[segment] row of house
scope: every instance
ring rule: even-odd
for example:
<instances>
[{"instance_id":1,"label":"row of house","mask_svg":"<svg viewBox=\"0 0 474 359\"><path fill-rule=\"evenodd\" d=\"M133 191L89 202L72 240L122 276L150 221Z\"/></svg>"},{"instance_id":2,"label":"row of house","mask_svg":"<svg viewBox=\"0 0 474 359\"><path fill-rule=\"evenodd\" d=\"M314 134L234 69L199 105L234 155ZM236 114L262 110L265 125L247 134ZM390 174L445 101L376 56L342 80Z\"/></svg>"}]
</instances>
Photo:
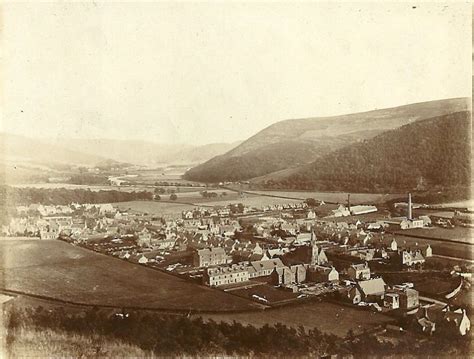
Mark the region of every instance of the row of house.
<instances>
[{"instance_id":1,"label":"row of house","mask_svg":"<svg viewBox=\"0 0 474 359\"><path fill-rule=\"evenodd\" d=\"M242 278L249 280L260 277L270 277L272 283L276 285L281 285L285 286L302 283L306 281L322 282L339 280L339 273L332 267L328 266L328 261L323 248L318 247L315 240L311 246L311 258L310 263L304 263L289 265L285 265L280 258L273 258L246 262L240 262L238 266L226 265L232 261L222 248L214 248L197 251L194 262L195 266L205 266L214 265L218 268L207 268L204 278L204 283L212 286L219 286L231 284L242 281ZM244 270L249 274L244 276L239 273ZM217 256L212 256L212 253L217 253ZM200 255L204 252L204 256Z\"/></svg>"},{"instance_id":2,"label":"row of house","mask_svg":"<svg viewBox=\"0 0 474 359\"><path fill-rule=\"evenodd\" d=\"M309 281L314 282L327 282L339 280L339 274L334 267L329 267L317 265L299 264L287 266L279 258L267 260L225 265L207 268L204 273L203 280L206 285L219 287L249 281L256 278L263 277L269 277L272 284L276 285L289 286Z\"/></svg>"},{"instance_id":3,"label":"row of house","mask_svg":"<svg viewBox=\"0 0 474 359\"><path fill-rule=\"evenodd\" d=\"M229 217L231 213L231 209L229 204L229 206L220 208L216 206L217 207L211 208L207 208L199 207L192 210L183 211L181 214L182 219L196 219L212 217ZM249 214L257 212L261 212L276 211L304 209L308 207L306 203L302 202L298 203L278 204L259 207L255 207L243 206L242 210L242 214Z\"/></svg>"}]
</instances>

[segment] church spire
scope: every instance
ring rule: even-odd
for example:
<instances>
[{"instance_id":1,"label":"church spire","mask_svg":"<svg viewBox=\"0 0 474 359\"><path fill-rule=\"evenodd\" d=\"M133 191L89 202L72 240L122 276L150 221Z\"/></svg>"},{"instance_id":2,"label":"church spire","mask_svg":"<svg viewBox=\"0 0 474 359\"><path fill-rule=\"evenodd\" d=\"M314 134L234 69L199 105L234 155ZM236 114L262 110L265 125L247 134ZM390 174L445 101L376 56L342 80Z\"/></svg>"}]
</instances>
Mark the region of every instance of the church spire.
<instances>
[{"instance_id":1,"label":"church spire","mask_svg":"<svg viewBox=\"0 0 474 359\"><path fill-rule=\"evenodd\" d=\"M318 245L317 247L316 241L312 241L311 244L312 253L311 254L311 263L312 265L316 265L318 264L319 250Z\"/></svg>"}]
</instances>

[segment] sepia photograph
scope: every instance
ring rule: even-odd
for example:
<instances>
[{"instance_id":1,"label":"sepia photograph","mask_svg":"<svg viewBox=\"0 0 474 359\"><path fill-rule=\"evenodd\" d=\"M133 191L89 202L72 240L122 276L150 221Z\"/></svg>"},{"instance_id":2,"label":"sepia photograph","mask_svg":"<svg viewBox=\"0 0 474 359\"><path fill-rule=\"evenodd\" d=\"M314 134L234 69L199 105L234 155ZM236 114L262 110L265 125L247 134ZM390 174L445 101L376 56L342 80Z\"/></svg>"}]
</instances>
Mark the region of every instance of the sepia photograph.
<instances>
[{"instance_id":1,"label":"sepia photograph","mask_svg":"<svg viewBox=\"0 0 474 359\"><path fill-rule=\"evenodd\" d=\"M0 358L472 358L474 207L472 167L473 22L474 12L471 1L126 1L5 1L0 6Z\"/></svg>"}]
</instances>

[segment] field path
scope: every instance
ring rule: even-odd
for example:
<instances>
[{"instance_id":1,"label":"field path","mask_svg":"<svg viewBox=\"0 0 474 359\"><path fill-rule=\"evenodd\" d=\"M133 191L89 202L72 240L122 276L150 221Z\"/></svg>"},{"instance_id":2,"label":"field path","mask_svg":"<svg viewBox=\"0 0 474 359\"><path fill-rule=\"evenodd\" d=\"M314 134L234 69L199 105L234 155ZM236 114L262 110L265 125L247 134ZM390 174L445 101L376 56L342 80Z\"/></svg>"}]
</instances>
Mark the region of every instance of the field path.
<instances>
[{"instance_id":1,"label":"field path","mask_svg":"<svg viewBox=\"0 0 474 359\"><path fill-rule=\"evenodd\" d=\"M468 262L474 264L474 260L467 259L454 257L447 256L441 255L433 255L433 257L436 257L451 260L459 261L464 262Z\"/></svg>"}]
</instances>

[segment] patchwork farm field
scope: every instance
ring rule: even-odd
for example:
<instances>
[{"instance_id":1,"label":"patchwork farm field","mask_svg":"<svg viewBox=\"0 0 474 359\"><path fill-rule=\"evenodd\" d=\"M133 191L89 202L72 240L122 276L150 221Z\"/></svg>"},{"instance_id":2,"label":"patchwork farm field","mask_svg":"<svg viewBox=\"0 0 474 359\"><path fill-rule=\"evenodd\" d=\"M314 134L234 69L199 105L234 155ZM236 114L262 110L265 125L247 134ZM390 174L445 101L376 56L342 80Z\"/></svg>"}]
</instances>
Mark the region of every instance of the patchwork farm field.
<instances>
[{"instance_id":1,"label":"patchwork farm field","mask_svg":"<svg viewBox=\"0 0 474 359\"><path fill-rule=\"evenodd\" d=\"M253 195L246 194L244 197L222 201L217 201L207 202L204 204L213 206L217 205L236 204L241 203L247 206L255 207L259 207L271 205L284 204L301 203L303 200L296 200L280 198L263 196Z\"/></svg>"},{"instance_id":2,"label":"patchwork farm field","mask_svg":"<svg viewBox=\"0 0 474 359\"><path fill-rule=\"evenodd\" d=\"M258 194L296 198L303 199L312 198L329 202L340 203L347 203L347 193L341 192L317 192L295 191L249 191L250 193ZM352 204L368 204L381 203L394 198L398 198L404 196L399 194L388 194L366 193L351 193L350 199Z\"/></svg>"},{"instance_id":3,"label":"patchwork farm field","mask_svg":"<svg viewBox=\"0 0 474 359\"><path fill-rule=\"evenodd\" d=\"M121 210L128 211L133 211L146 213L161 216L161 215L168 216L181 216L181 211L192 209L197 207L191 204L185 204L168 202L152 201L131 201L127 202L114 203L113 206Z\"/></svg>"},{"instance_id":4,"label":"patchwork farm field","mask_svg":"<svg viewBox=\"0 0 474 359\"><path fill-rule=\"evenodd\" d=\"M2 289L43 296L60 300L89 305L104 305L124 307L137 307L149 309L212 311L247 310L256 307L250 301L216 290L194 284L168 274L100 254L59 241L36 240L26 241L0 241L0 285Z\"/></svg>"},{"instance_id":5,"label":"patchwork farm field","mask_svg":"<svg viewBox=\"0 0 474 359\"><path fill-rule=\"evenodd\" d=\"M361 333L365 329L369 329L375 326L394 321L390 317L364 309L357 309L353 307L326 302L318 303L307 303L294 306L287 306L275 309L267 310L261 312L229 314L205 314L200 316L205 320L209 320L229 322L235 321L247 325L251 324L258 327L280 323L296 328L302 326L308 329L313 328L317 328L324 332L330 333L341 337L345 337L351 328L355 334Z\"/></svg>"},{"instance_id":6,"label":"patchwork farm field","mask_svg":"<svg viewBox=\"0 0 474 359\"><path fill-rule=\"evenodd\" d=\"M152 184L153 184L157 181L180 182L181 183L197 183L193 181L183 180L182 176L187 169L184 167L169 167L165 165L162 169L144 170L128 171L135 176L132 181L146 182Z\"/></svg>"},{"instance_id":7,"label":"patchwork farm field","mask_svg":"<svg viewBox=\"0 0 474 359\"><path fill-rule=\"evenodd\" d=\"M200 194L192 196L187 196L187 193L182 195L178 193L178 198L177 202L149 201L134 201L115 203L111 204L121 210L142 212L162 216L180 216L182 211L192 209L198 206L226 206L230 204L236 204L241 203L245 205L258 208L263 206L279 204L300 203L300 200L295 200L278 198L261 196L247 195L243 197L238 197L236 193L228 191L226 196L218 198L207 199L203 198ZM179 202L189 202L189 204L181 203ZM163 198L168 198L165 194Z\"/></svg>"}]
</instances>

